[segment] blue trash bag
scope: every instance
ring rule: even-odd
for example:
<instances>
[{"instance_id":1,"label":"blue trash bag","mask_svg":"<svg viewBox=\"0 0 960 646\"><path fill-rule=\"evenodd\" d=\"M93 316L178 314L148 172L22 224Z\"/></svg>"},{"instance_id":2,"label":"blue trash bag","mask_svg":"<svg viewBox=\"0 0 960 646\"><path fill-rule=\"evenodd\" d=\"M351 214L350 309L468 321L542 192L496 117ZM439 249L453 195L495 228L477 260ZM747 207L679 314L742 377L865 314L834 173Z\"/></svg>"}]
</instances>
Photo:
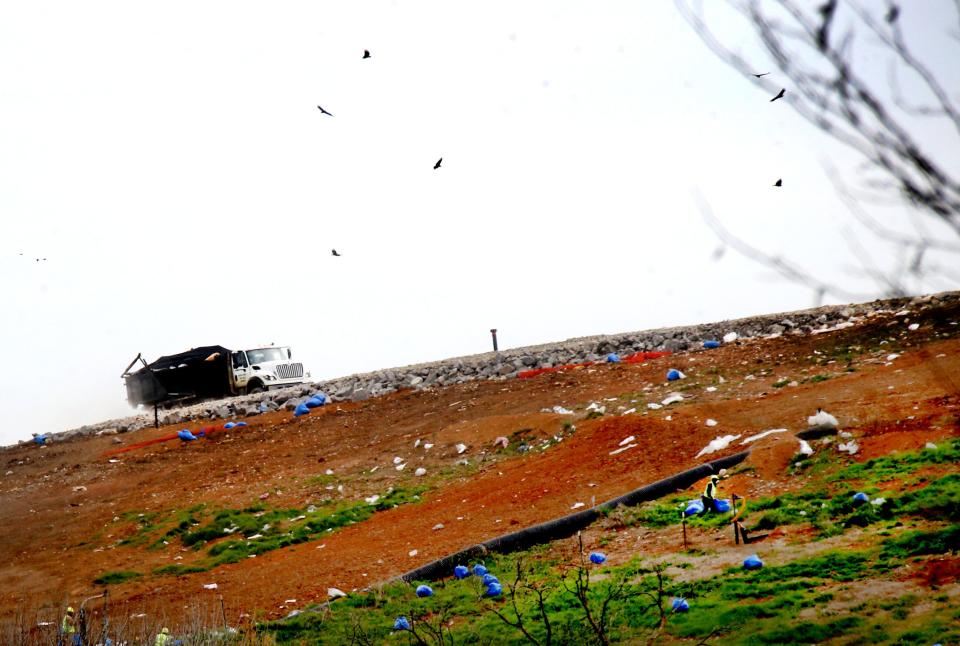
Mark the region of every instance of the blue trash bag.
<instances>
[{"instance_id":1,"label":"blue trash bag","mask_svg":"<svg viewBox=\"0 0 960 646\"><path fill-rule=\"evenodd\" d=\"M763 567L763 563L755 553L743 561L743 567L748 570L755 570L759 569Z\"/></svg>"},{"instance_id":2,"label":"blue trash bag","mask_svg":"<svg viewBox=\"0 0 960 646\"><path fill-rule=\"evenodd\" d=\"M245 427L249 425L245 422L241 421L242 422L237 422L235 425L235 427Z\"/></svg>"},{"instance_id":3,"label":"blue trash bag","mask_svg":"<svg viewBox=\"0 0 960 646\"><path fill-rule=\"evenodd\" d=\"M592 552L589 556L590 561L595 564L601 564L605 562L606 558L605 554L598 552Z\"/></svg>"},{"instance_id":4,"label":"blue trash bag","mask_svg":"<svg viewBox=\"0 0 960 646\"><path fill-rule=\"evenodd\" d=\"M455 578L460 579L466 578L470 573L469 569L465 566L459 565L454 568L454 574Z\"/></svg>"},{"instance_id":5,"label":"blue trash bag","mask_svg":"<svg viewBox=\"0 0 960 646\"><path fill-rule=\"evenodd\" d=\"M227 422L223 427L224 430L228 430L233 428L237 426L237 423L233 422Z\"/></svg>"},{"instance_id":6,"label":"blue trash bag","mask_svg":"<svg viewBox=\"0 0 960 646\"><path fill-rule=\"evenodd\" d=\"M714 499L714 508L716 512L722 513L731 512L731 504L730 500L724 499Z\"/></svg>"},{"instance_id":7,"label":"blue trash bag","mask_svg":"<svg viewBox=\"0 0 960 646\"><path fill-rule=\"evenodd\" d=\"M433 590L430 586L426 585L421 585L417 587L415 592L418 597L429 597L433 595Z\"/></svg>"},{"instance_id":8,"label":"blue trash bag","mask_svg":"<svg viewBox=\"0 0 960 646\"><path fill-rule=\"evenodd\" d=\"M853 497L853 501L858 503L869 502L869 497L866 493L862 492L857 492Z\"/></svg>"},{"instance_id":9,"label":"blue trash bag","mask_svg":"<svg viewBox=\"0 0 960 646\"><path fill-rule=\"evenodd\" d=\"M499 583L499 579L492 573L488 573L483 575L482 581L484 585L489 585L492 583Z\"/></svg>"},{"instance_id":10,"label":"blue trash bag","mask_svg":"<svg viewBox=\"0 0 960 646\"><path fill-rule=\"evenodd\" d=\"M488 569L484 565L480 564L476 564L473 568L474 575L482 577L484 575L488 573Z\"/></svg>"},{"instance_id":11,"label":"blue trash bag","mask_svg":"<svg viewBox=\"0 0 960 646\"><path fill-rule=\"evenodd\" d=\"M674 598L672 602L672 608L674 612L687 612L689 609L689 604L684 598L680 597L681 598Z\"/></svg>"},{"instance_id":12,"label":"blue trash bag","mask_svg":"<svg viewBox=\"0 0 960 646\"><path fill-rule=\"evenodd\" d=\"M33 441L38 445L44 445L48 437L46 434L44 434L40 435L34 436Z\"/></svg>"},{"instance_id":13,"label":"blue trash bag","mask_svg":"<svg viewBox=\"0 0 960 646\"><path fill-rule=\"evenodd\" d=\"M310 398L319 401L321 406L327 404L329 398L325 393L321 392L317 392Z\"/></svg>"},{"instance_id":14,"label":"blue trash bag","mask_svg":"<svg viewBox=\"0 0 960 646\"><path fill-rule=\"evenodd\" d=\"M667 381L675 381L680 379L680 372L675 369L670 369L667 373Z\"/></svg>"},{"instance_id":15,"label":"blue trash bag","mask_svg":"<svg viewBox=\"0 0 960 646\"><path fill-rule=\"evenodd\" d=\"M704 512L704 506L702 500L696 499L689 502L684 512L684 516L690 516L702 513Z\"/></svg>"},{"instance_id":16,"label":"blue trash bag","mask_svg":"<svg viewBox=\"0 0 960 646\"><path fill-rule=\"evenodd\" d=\"M720 347L720 342L715 340L707 340L703 342L703 347L706 349L715 349Z\"/></svg>"},{"instance_id":17,"label":"blue trash bag","mask_svg":"<svg viewBox=\"0 0 960 646\"><path fill-rule=\"evenodd\" d=\"M393 625L393 630L402 630L411 631L411 625L408 620L405 616L398 616Z\"/></svg>"},{"instance_id":18,"label":"blue trash bag","mask_svg":"<svg viewBox=\"0 0 960 646\"><path fill-rule=\"evenodd\" d=\"M618 354L614 353L611 353L607 355L606 360L608 363L617 363L621 361L621 360Z\"/></svg>"},{"instance_id":19,"label":"blue trash bag","mask_svg":"<svg viewBox=\"0 0 960 646\"><path fill-rule=\"evenodd\" d=\"M325 405L325 399L321 399L315 396L303 402L307 407L311 409Z\"/></svg>"},{"instance_id":20,"label":"blue trash bag","mask_svg":"<svg viewBox=\"0 0 960 646\"><path fill-rule=\"evenodd\" d=\"M198 438L192 434L189 429L182 429L177 434L179 438L183 441L193 441Z\"/></svg>"},{"instance_id":21,"label":"blue trash bag","mask_svg":"<svg viewBox=\"0 0 960 646\"><path fill-rule=\"evenodd\" d=\"M502 585L498 582L493 582L488 586L484 596L493 597L500 596L502 593Z\"/></svg>"},{"instance_id":22,"label":"blue trash bag","mask_svg":"<svg viewBox=\"0 0 960 646\"><path fill-rule=\"evenodd\" d=\"M295 408L294 412L294 416L297 417L308 414L310 410L303 402Z\"/></svg>"}]
</instances>

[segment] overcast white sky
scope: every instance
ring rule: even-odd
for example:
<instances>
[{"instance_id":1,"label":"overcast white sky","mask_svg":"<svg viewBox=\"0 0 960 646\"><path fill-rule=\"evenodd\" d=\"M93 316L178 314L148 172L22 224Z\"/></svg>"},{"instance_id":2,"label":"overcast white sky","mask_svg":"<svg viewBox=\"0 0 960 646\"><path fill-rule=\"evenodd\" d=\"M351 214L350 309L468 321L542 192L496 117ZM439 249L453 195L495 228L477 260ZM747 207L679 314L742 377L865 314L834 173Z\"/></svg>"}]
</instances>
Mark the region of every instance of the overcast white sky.
<instances>
[{"instance_id":1,"label":"overcast white sky","mask_svg":"<svg viewBox=\"0 0 960 646\"><path fill-rule=\"evenodd\" d=\"M873 297L877 287L848 273L855 265L840 231L853 227L824 170L825 159L851 173L855 160L781 104L728 69L705 48L671 2L202 2L75 2L34 0L0 4L0 338L2 345L0 444L128 414L120 372L139 351L149 359L202 344L239 348L271 343L290 345L317 379L489 350L489 328L499 327L502 347L809 307L813 294L732 253L710 260L718 242L700 216L691 191L698 190L728 227L763 249L801 259L821 276ZM958 71L949 39L929 36L958 23L952 3L922 0L905 7L902 20L956 94ZM760 66L764 60L750 30L711 2L714 28ZM899 208L876 210L893 224L906 219ZM865 243L881 262L890 251ZM960 166L960 150L943 154Z\"/></svg>"}]
</instances>

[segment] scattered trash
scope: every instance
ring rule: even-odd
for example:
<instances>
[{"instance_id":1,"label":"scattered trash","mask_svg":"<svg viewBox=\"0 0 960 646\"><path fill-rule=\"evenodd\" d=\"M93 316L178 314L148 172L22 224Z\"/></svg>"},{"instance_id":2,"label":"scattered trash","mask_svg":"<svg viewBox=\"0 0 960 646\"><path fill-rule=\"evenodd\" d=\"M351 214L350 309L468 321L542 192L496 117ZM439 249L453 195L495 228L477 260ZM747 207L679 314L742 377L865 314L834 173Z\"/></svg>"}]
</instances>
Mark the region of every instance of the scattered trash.
<instances>
[{"instance_id":1,"label":"scattered trash","mask_svg":"<svg viewBox=\"0 0 960 646\"><path fill-rule=\"evenodd\" d=\"M242 422L237 422L235 425L236 428L245 427L249 425L245 422L241 421Z\"/></svg>"},{"instance_id":2,"label":"scattered trash","mask_svg":"<svg viewBox=\"0 0 960 646\"><path fill-rule=\"evenodd\" d=\"M381 497L375 493L374 495L364 498L365 502L366 502L371 505L375 504L379 499Z\"/></svg>"},{"instance_id":3,"label":"scattered trash","mask_svg":"<svg viewBox=\"0 0 960 646\"><path fill-rule=\"evenodd\" d=\"M867 494L863 492L857 492L852 498L854 502L862 503L869 502L869 498Z\"/></svg>"},{"instance_id":4,"label":"scattered trash","mask_svg":"<svg viewBox=\"0 0 960 646\"><path fill-rule=\"evenodd\" d=\"M473 575L482 577L483 575L488 573L488 569L484 565L480 564L475 564L473 568Z\"/></svg>"},{"instance_id":5,"label":"scattered trash","mask_svg":"<svg viewBox=\"0 0 960 646\"><path fill-rule=\"evenodd\" d=\"M262 500L266 500L270 495L268 491L267 493L260 494L259 499Z\"/></svg>"},{"instance_id":6,"label":"scattered trash","mask_svg":"<svg viewBox=\"0 0 960 646\"><path fill-rule=\"evenodd\" d=\"M623 411L622 415L626 415L631 414L636 412L636 409L637 408L633 407L624 411Z\"/></svg>"},{"instance_id":7,"label":"scattered trash","mask_svg":"<svg viewBox=\"0 0 960 646\"><path fill-rule=\"evenodd\" d=\"M685 599L681 597L682 598L674 598L672 602L672 608L674 612L687 612L689 609L689 604Z\"/></svg>"},{"instance_id":8,"label":"scattered trash","mask_svg":"<svg viewBox=\"0 0 960 646\"><path fill-rule=\"evenodd\" d=\"M397 465L403 462L403 458L397 456L393 458L393 464Z\"/></svg>"},{"instance_id":9,"label":"scattered trash","mask_svg":"<svg viewBox=\"0 0 960 646\"><path fill-rule=\"evenodd\" d=\"M294 411L294 416L297 417L308 414L311 410L303 403L299 403L296 407Z\"/></svg>"},{"instance_id":10,"label":"scattered trash","mask_svg":"<svg viewBox=\"0 0 960 646\"><path fill-rule=\"evenodd\" d=\"M707 340L703 342L703 348L708 349L715 349L720 347L720 342L715 340Z\"/></svg>"},{"instance_id":11,"label":"scattered trash","mask_svg":"<svg viewBox=\"0 0 960 646\"><path fill-rule=\"evenodd\" d=\"M189 429L182 429L177 434L178 438L183 441L192 441L197 440L197 437L193 435Z\"/></svg>"},{"instance_id":12,"label":"scattered trash","mask_svg":"<svg viewBox=\"0 0 960 646\"><path fill-rule=\"evenodd\" d=\"M420 446L421 442L422 441L418 438L414 443L414 448L416 448Z\"/></svg>"},{"instance_id":13,"label":"scattered trash","mask_svg":"<svg viewBox=\"0 0 960 646\"><path fill-rule=\"evenodd\" d=\"M611 353L607 355L606 360L609 363L619 363L621 360L618 354L615 353Z\"/></svg>"},{"instance_id":14,"label":"scattered trash","mask_svg":"<svg viewBox=\"0 0 960 646\"><path fill-rule=\"evenodd\" d=\"M397 471L401 471L405 468L406 464L404 463L400 464L396 464L395 468Z\"/></svg>"},{"instance_id":15,"label":"scattered trash","mask_svg":"<svg viewBox=\"0 0 960 646\"><path fill-rule=\"evenodd\" d=\"M928 442L924 445L926 449L935 450L938 448L937 445L932 442Z\"/></svg>"},{"instance_id":16,"label":"scattered trash","mask_svg":"<svg viewBox=\"0 0 960 646\"><path fill-rule=\"evenodd\" d=\"M664 406L668 406L674 403L681 402L684 398L682 394L678 393L671 393L660 403Z\"/></svg>"},{"instance_id":17,"label":"scattered trash","mask_svg":"<svg viewBox=\"0 0 960 646\"><path fill-rule=\"evenodd\" d=\"M398 630L411 631L411 625L407 618L403 616L398 616L393 625L393 630Z\"/></svg>"},{"instance_id":18,"label":"scattered trash","mask_svg":"<svg viewBox=\"0 0 960 646\"><path fill-rule=\"evenodd\" d=\"M328 399L326 393L318 392L304 403L310 408L318 407L323 406L327 403Z\"/></svg>"},{"instance_id":19,"label":"scattered trash","mask_svg":"<svg viewBox=\"0 0 960 646\"><path fill-rule=\"evenodd\" d=\"M71 489L75 492L80 492L87 491L87 487L82 485L78 485L80 486L75 486Z\"/></svg>"},{"instance_id":20,"label":"scattered trash","mask_svg":"<svg viewBox=\"0 0 960 646\"><path fill-rule=\"evenodd\" d=\"M595 564L601 564L606 561L606 557L604 553L596 552L592 552L589 556L590 561Z\"/></svg>"},{"instance_id":21,"label":"scattered trash","mask_svg":"<svg viewBox=\"0 0 960 646\"><path fill-rule=\"evenodd\" d=\"M229 430L233 428L237 425L235 422L228 422L222 426L224 430Z\"/></svg>"},{"instance_id":22,"label":"scattered trash","mask_svg":"<svg viewBox=\"0 0 960 646\"><path fill-rule=\"evenodd\" d=\"M767 430L755 435L750 436L741 441L740 444L743 445L760 439L770 434L786 432L789 429L783 428L777 429L771 429Z\"/></svg>"},{"instance_id":23,"label":"scattered trash","mask_svg":"<svg viewBox=\"0 0 960 646\"><path fill-rule=\"evenodd\" d=\"M418 552L417 548L412 550L410 550L408 554L409 557L413 557L417 556Z\"/></svg>"},{"instance_id":24,"label":"scattered trash","mask_svg":"<svg viewBox=\"0 0 960 646\"><path fill-rule=\"evenodd\" d=\"M714 510L719 513L728 513L731 509L731 504L729 500L725 499L714 499Z\"/></svg>"},{"instance_id":25,"label":"scattered trash","mask_svg":"<svg viewBox=\"0 0 960 646\"><path fill-rule=\"evenodd\" d=\"M800 445L799 450L800 454L807 456L813 455L814 452L812 448L809 443L802 439L799 439Z\"/></svg>"},{"instance_id":26,"label":"scattered trash","mask_svg":"<svg viewBox=\"0 0 960 646\"><path fill-rule=\"evenodd\" d=\"M853 440L845 443L841 443L837 445L838 450L842 452L846 452L852 455L856 454L858 452L859 448L858 444Z\"/></svg>"},{"instance_id":27,"label":"scattered trash","mask_svg":"<svg viewBox=\"0 0 960 646\"><path fill-rule=\"evenodd\" d=\"M345 597L348 595L340 589L333 587L329 587L327 593L330 598L340 598Z\"/></svg>"},{"instance_id":28,"label":"scattered trash","mask_svg":"<svg viewBox=\"0 0 960 646\"><path fill-rule=\"evenodd\" d=\"M816 414L808 417L807 421L810 428L835 429L838 425L838 421L834 416L818 408Z\"/></svg>"},{"instance_id":29,"label":"scattered trash","mask_svg":"<svg viewBox=\"0 0 960 646\"><path fill-rule=\"evenodd\" d=\"M739 337L738 333L734 332L729 332L723 336L723 343L731 343L737 340Z\"/></svg>"},{"instance_id":30,"label":"scattered trash","mask_svg":"<svg viewBox=\"0 0 960 646\"><path fill-rule=\"evenodd\" d=\"M419 476L417 477L424 476L427 472L427 470L423 467L418 467L415 471L415 476Z\"/></svg>"},{"instance_id":31,"label":"scattered trash","mask_svg":"<svg viewBox=\"0 0 960 646\"><path fill-rule=\"evenodd\" d=\"M704 512L704 506L702 500L698 499L696 500L691 500L684 511L684 516L690 516L702 513Z\"/></svg>"},{"instance_id":32,"label":"scattered trash","mask_svg":"<svg viewBox=\"0 0 960 646\"><path fill-rule=\"evenodd\" d=\"M456 446L457 451L458 455L463 453L467 450L467 446L466 445L462 443L458 443Z\"/></svg>"},{"instance_id":33,"label":"scattered trash","mask_svg":"<svg viewBox=\"0 0 960 646\"><path fill-rule=\"evenodd\" d=\"M438 523L432 527L432 531L437 531L441 530L445 527L443 523Z\"/></svg>"},{"instance_id":34,"label":"scattered trash","mask_svg":"<svg viewBox=\"0 0 960 646\"><path fill-rule=\"evenodd\" d=\"M206 589L210 590L214 590L218 589L218 584L216 583L211 583L209 584L203 584L203 588Z\"/></svg>"},{"instance_id":35,"label":"scattered trash","mask_svg":"<svg viewBox=\"0 0 960 646\"><path fill-rule=\"evenodd\" d=\"M567 409L562 406L557 405L553 407L547 411L552 410L553 413L566 415L570 415L574 414L574 411Z\"/></svg>"},{"instance_id":36,"label":"scattered trash","mask_svg":"<svg viewBox=\"0 0 960 646\"><path fill-rule=\"evenodd\" d=\"M676 369L669 369L667 373L667 381L674 381L685 378L685 374Z\"/></svg>"},{"instance_id":37,"label":"scattered trash","mask_svg":"<svg viewBox=\"0 0 960 646\"><path fill-rule=\"evenodd\" d=\"M716 392L717 390L718 389L714 386L709 386L705 388L706 393L707 392Z\"/></svg>"},{"instance_id":38,"label":"scattered trash","mask_svg":"<svg viewBox=\"0 0 960 646\"><path fill-rule=\"evenodd\" d=\"M718 423L717 421L711 418L708 418L705 422L706 426L711 427L715 427Z\"/></svg>"},{"instance_id":39,"label":"scattered trash","mask_svg":"<svg viewBox=\"0 0 960 646\"><path fill-rule=\"evenodd\" d=\"M876 506L880 506L884 504L887 500L883 497L878 497L870 501L872 505Z\"/></svg>"},{"instance_id":40,"label":"scattered trash","mask_svg":"<svg viewBox=\"0 0 960 646\"><path fill-rule=\"evenodd\" d=\"M887 354L886 360L887 362L891 362L898 358L900 355L896 353L892 353L888 355Z\"/></svg>"},{"instance_id":41,"label":"scattered trash","mask_svg":"<svg viewBox=\"0 0 960 646\"><path fill-rule=\"evenodd\" d=\"M508 438L502 436L495 438L493 445L494 447L498 447L507 448L509 443Z\"/></svg>"},{"instance_id":42,"label":"scattered trash","mask_svg":"<svg viewBox=\"0 0 960 646\"><path fill-rule=\"evenodd\" d=\"M499 583L499 579L495 575L491 573L483 574L482 581L484 585L489 585L492 583Z\"/></svg>"},{"instance_id":43,"label":"scattered trash","mask_svg":"<svg viewBox=\"0 0 960 646\"><path fill-rule=\"evenodd\" d=\"M653 410L657 410L663 407L661 404L654 403L652 402L647 404L647 408Z\"/></svg>"},{"instance_id":44,"label":"scattered trash","mask_svg":"<svg viewBox=\"0 0 960 646\"><path fill-rule=\"evenodd\" d=\"M433 596L434 593L432 588L427 585L420 585L415 589L416 596L421 598Z\"/></svg>"},{"instance_id":45,"label":"scattered trash","mask_svg":"<svg viewBox=\"0 0 960 646\"><path fill-rule=\"evenodd\" d=\"M470 571L467 567L462 565L459 565L454 568L454 577L458 579L463 579L470 575Z\"/></svg>"},{"instance_id":46,"label":"scattered trash","mask_svg":"<svg viewBox=\"0 0 960 646\"><path fill-rule=\"evenodd\" d=\"M913 331L917 330L919 328L919 324L917 323L913 323L909 325L908 326L908 330Z\"/></svg>"},{"instance_id":47,"label":"scattered trash","mask_svg":"<svg viewBox=\"0 0 960 646\"><path fill-rule=\"evenodd\" d=\"M743 567L748 570L754 570L759 569L763 567L763 563L759 557L755 553L743 561Z\"/></svg>"},{"instance_id":48,"label":"scattered trash","mask_svg":"<svg viewBox=\"0 0 960 646\"><path fill-rule=\"evenodd\" d=\"M618 446L623 446L632 442L635 440L635 436L631 435L621 441L620 442Z\"/></svg>"},{"instance_id":49,"label":"scattered trash","mask_svg":"<svg viewBox=\"0 0 960 646\"><path fill-rule=\"evenodd\" d=\"M713 453L724 449L733 441L740 438L741 434L731 435L718 436L699 452L695 457L699 457L702 455Z\"/></svg>"},{"instance_id":50,"label":"scattered trash","mask_svg":"<svg viewBox=\"0 0 960 646\"><path fill-rule=\"evenodd\" d=\"M575 502L571 507L571 509L577 509L585 506L585 503L581 502Z\"/></svg>"},{"instance_id":51,"label":"scattered trash","mask_svg":"<svg viewBox=\"0 0 960 646\"><path fill-rule=\"evenodd\" d=\"M613 456L635 447L638 445L634 443L632 443L622 447L614 450L609 453L609 455Z\"/></svg>"},{"instance_id":52,"label":"scattered trash","mask_svg":"<svg viewBox=\"0 0 960 646\"><path fill-rule=\"evenodd\" d=\"M600 405L594 402L585 408L588 411L596 412L602 415L606 412L606 407Z\"/></svg>"},{"instance_id":53,"label":"scattered trash","mask_svg":"<svg viewBox=\"0 0 960 646\"><path fill-rule=\"evenodd\" d=\"M425 443L423 444L424 450L428 450L432 448L435 445L432 443Z\"/></svg>"}]
</instances>

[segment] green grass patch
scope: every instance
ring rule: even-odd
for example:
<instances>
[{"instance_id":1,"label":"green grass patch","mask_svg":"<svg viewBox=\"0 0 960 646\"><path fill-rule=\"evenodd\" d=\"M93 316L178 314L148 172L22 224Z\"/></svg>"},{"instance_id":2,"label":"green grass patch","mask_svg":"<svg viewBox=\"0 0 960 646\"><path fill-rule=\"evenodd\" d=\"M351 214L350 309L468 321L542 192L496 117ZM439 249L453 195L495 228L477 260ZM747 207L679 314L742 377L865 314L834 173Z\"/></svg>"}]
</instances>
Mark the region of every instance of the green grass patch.
<instances>
[{"instance_id":1,"label":"green grass patch","mask_svg":"<svg viewBox=\"0 0 960 646\"><path fill-rule=\"evenodd\" d=\"M99 585L109 585L122 583L140 577L142 574L134 571L111 571L113 572L108 572L94 579L92 583Z\"/></svg>"}]
</instances>

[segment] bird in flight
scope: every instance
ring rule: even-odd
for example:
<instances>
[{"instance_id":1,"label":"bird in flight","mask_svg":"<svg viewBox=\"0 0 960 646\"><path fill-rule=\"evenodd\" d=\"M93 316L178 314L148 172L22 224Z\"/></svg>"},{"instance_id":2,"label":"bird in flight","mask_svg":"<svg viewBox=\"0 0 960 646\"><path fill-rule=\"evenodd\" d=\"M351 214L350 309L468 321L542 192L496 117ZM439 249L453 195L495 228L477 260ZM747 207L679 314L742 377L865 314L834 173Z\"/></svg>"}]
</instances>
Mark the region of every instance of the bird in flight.
<instances>
[{"instance_id":1,"label":"bird in flight","mask_svg":"<svg viewBox=\"0 0 960 646\"><path fill-rule=\"evenodd\" d=\"M362 57L363 59L367 59L371 57L369 50L364 50L363 56Z\"/></svg>"},{"instance_id":2,"label":"bird in flight","mask_svg":"<svg viewBox=\"0 0 960 646\"><path fill-rule=\"evenodd\" d=\"M318 104L317 108L319 109L321 113L329 116L333 116L332 113L330 113L320 106Z\"/></svg>"},{"instance_id":3,"label":"bird in flight","mask_svg":"<svg viewBox=\"0 0 960 646\"><path fill-rule=\"evenodd\" d=\"M765 73L753 74L756 78L760 78L769 74L769 72Z\"/></svg>"},{"instance_id":4,"label":"bird in flight","mask_svg":"<svg viewBox=\"0 0 960 646\"><path fill-rule=\"evenodd\" d=\"M331 252L332 252L332 256L339 257L342 255L338 253L336 249L332 249Z\"/></svg>"},{"instance_id":5,"label":"bird in flight","mask_svg":"<svg viewBox=\"0 0 960 646\"><path fill-rule=\"evenodd\" d=\"M438 159L433 168L435 169L439 169L441 165L442 160L442 156L440 159Z\"/></svg>"},{"instance_id":6,"label":"bird in flight","mask_svg":"<svg viewBox=\"0 0 960 646\"><path fill-rule=\"evenodd\" d=\"M894 23L897 19L899 15L899 7L895 5L891 5L887 14L886 15L885 20L890 24Z\"/></svg>"},{"instance_id":7,"label":"bird in flight","mask_svg":"<svg viewBox=\"0 0 960 646\"><path fill-rule=\"evenodd\" d=\"M774 186L777 187L782 187L782 179L778 179L775 183Z\"/></svg>"},{"instance_id":8,"label":"bird in flight","mask_svg":"<svg viewBox=\"0 0 960 646\"><path fill-rule=\"evenodd\" d=\"M781 98L785 95L785 89L781 89L777 95L770 100L770 102L771 102L775 101Z\"/></svg>"}]
</instances>

